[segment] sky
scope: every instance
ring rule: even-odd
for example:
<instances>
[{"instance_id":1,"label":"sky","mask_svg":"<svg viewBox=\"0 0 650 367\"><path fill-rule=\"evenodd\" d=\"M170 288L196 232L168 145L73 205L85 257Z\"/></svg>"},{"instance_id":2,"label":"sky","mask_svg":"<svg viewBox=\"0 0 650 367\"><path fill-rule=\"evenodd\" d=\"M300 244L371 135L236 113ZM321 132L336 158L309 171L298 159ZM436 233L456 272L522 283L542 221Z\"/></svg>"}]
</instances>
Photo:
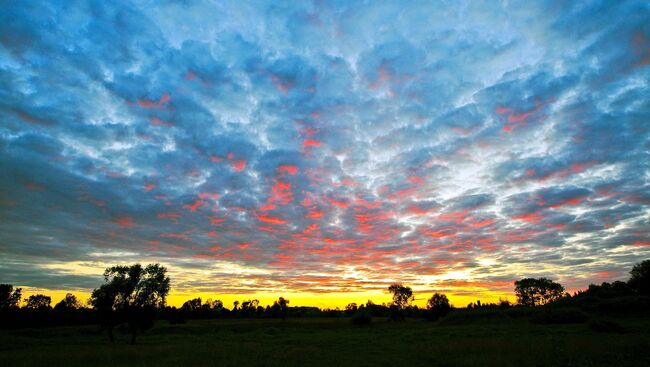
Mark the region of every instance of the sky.
<instances>
[{"instance_id":1,"label":"sky","mask_svg":"<svg viewBox=\"0 0 650 367\"><path fill-rule=\"evenodd\" d=\"M549 277L573 291L602 281L625 280L632 265L650 256L650 5L645 1L170 1L2 1L0 16L0 282L59 296L69 290L85 296L103 282L102 271L110 265L159 262L168 268L172 283L170 303L177 305L194 296L226 300L258 298L265 304L283 294L295 305L341 306L349 302L388 301L387 285L397 281L412 287L420 304L434 292L445 292L456 306L478 299L513 298L513 281L526 277Z\"/></svg>"}]
</instances>

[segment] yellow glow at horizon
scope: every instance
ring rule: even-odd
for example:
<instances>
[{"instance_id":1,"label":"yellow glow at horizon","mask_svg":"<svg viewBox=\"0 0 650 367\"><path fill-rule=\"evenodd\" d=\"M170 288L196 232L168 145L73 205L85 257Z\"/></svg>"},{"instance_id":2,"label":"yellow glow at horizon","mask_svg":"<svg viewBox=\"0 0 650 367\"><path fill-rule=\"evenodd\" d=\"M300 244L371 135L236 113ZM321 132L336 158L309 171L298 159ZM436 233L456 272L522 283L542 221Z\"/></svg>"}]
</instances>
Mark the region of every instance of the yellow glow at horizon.
<instances>
[{"instance_id":1,"label":"yellow glow at horizon","mask_svg":"<svg viewBox=\"0 0 650 367\"><path fill-rule=\"evenodd\" d=\"M209 264L212 266L197 269L182 267L167 267L172 281L172 288L168 297L168 305L179 307L187 300L200 297L204 303L208 299L222 301L226 307L232 308L234 301L259 300L262 306L271 305L279 296L290 300L290 306L312 306L320 308L343 308L350 303L365 304L369 299L376 304L391 303L391 295L386 291L391 281L386 278L386 290L365 290L345 292L326 290L322 293L292 291L288 289L274 291L246 292L255 284L241 283L242 291L237 293L223 293L199 291L195 289L180 289L175 287L174 283L195 279L209 279L215 272L248 275L263 275L269 272L265 269L221 261ZM446 294L454 307L464 307L469 303L480 299L482 303L497 302L500 298L513 299L513 292L494 291L480 286L471 286L471 280L481 281L473 275L470 269L448 271L442 274L417 276L419 284L412 284L415 297L414 305L425 307L427 299L431 297L438 284L445 289L442 293ZM42 264L41 267L72 275L97 276L97 287L103 282L102 272L115 263L115 259L128 254L122 252L94 253L98 257L97 261L76 261ZM90 290L52 290L23 287L23 299L34 293L42 293L52 297L52 307L68 293L74 293L83 304L90 298ZM358 271L353 267L343 267L341 275L341 279L349 279L352 283L356 279L364 279L364 273ZM476 259L481 266L489 266L496 263L495 259L487 258ZM446 286L445 281L470 281L470 284L462 286ZM128 259L127 263L137 262L137 259ZM328 275L313 273L309 275Z\"/></svg>"},{"instance_id":2,"label":"yellow glow at horizon","mask_svg":"<svg viewBox=\"0 0 650 367\"><path fill-rule=\"evenodd\" d=\"M181 307L184 302L190 299L200 297L204 303L208 299L223 301L225 307L232 309L234 301L242 302L247 300L258 299L262 306L270 305L281 296L290 301L290 306L311 306L323 309L344 309L347 304L354 303L358 305L365 304L369 300L376 304L391 303L391 295L383 291L365 291L363 292L317 293L295 292L222 294L203 292L171 292L166 302L170 306ZM477 291L475 295L458 295L453 292L445 292L454 307L464 307L469 303L480 299L482 303L498 302L500 298L513 299L513 293L485 291ZM56 305L68 293L74 294L81 303L85 304L92 292L80 290L69 291L26 287L17 286L23 288L23 304L25 299L34 294L44 294L52 298L52 306ZM425 308L427 299L431 297L432 292L419 292L414 290L415 300L413 304Z\"/></svg>"}]
</instances>

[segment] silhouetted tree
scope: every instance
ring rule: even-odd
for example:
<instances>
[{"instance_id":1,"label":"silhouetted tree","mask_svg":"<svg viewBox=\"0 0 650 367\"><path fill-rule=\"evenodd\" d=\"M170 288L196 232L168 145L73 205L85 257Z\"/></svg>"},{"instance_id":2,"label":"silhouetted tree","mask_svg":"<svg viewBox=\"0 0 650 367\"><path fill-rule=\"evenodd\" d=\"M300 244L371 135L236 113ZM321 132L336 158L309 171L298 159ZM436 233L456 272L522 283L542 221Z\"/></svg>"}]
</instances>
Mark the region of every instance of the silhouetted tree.
<instances>
[{"instance_id":1,"label":"silhouetted tree","mask_svg":"<svg viewBox=\"0 0 650 367\"><path fill-rule=\"evenodd\" d=\"M25 308L35 310L40 310L47 309L51 308L51 297L44 295L40 294L30 295L27 299L25 299L26 303Z\"/></svg>"},{"instance_id":2,"label":"silhouetted tree","mask_svg":"<svg viewBox=\"0 0 650 367\"><path fill-rule=\"evenodd\" d=\"M512 306L511 302L507 299L501 299L500 297L499 301L498 306L503 309L509 308Z\"/></svg>"},{"instance_id":3,"label":"silhouetted tree","mask_svg":"<svg viewBox=\"0 0 650 367\"><path fill-rule=\"evenodd\" d=\"M403 311L410 303L414 299L412 290L411 288L398 283L396 283L389 286L388 290L393 296L393 303L391 307L391 311L390 315L392 320L400 320L404 318Z\"/></svg>"},{"instance_id":4,"label":"silhouetted tree","mask_svg":"<svg viewBox=\"0 0 650 367\"><path fill-rule=\"evenodd\" d=\"M397 306L398 308L403 309L414 299L412 290L410 287L404 286L401 284L396 283L391 285L388 289L391 294L392 292L393 298L393 304Z\"/></svg>"},{"instance_id":5,"label":"silhouetted tree","mask_svg":"<svg viewBox=\"0 0 650 367\"><path fill-rule=\"evenodd\" d=\"M18 288L14 289L13 285L7 284L0 284L0 311L18 308L21 298L22 294L22 288Z\"/></svg>"},{"instance_id":6,"label":"silhouetted tree","mask_svg":"<svg viewBox=\"0 0 650 367\"><path fill-rule=\"evenodd\" d=\"M70 293L67 293L65 297L59 302L55 305L54 309L57 310L64 310L77 309L81 307L81 305L76 296Z\"/></svg>"},{"instance_id":7,"label":"silhouetted tree","mask_svg":"<svg viewBox=\"0 0 650 367\"><path fill-rule=\"evenodd\" d=\"M372 316L366 311L360 310L353 315L351 319L351 323L354 325L360 326L367 325L371 324L372 320Z\"/></svg>"},{"instance_id":8,"label":"silhouetted tree","mask_svg":"<svg viewBox=\"0 0 650 367\"><path fill-rule=\"evenodd\" d=\"M222 315L224 310L223 303L221 300L216 300L208 299L201 307L205 317L209 317L218 316Z\"/></svg>"},{"instance_id":9,"label":"silhouetted tree","mask_svg":"<svg viewBox=\"0 0 650 367\"><path fill-rule=\"evenodd\" d=\"M349 316L354 314L358 309L357 304L355 303L349 303L345 308L345 314Z\"/></svg>"},{"instance_id":10,"label":"silhouetted tree","mask_svg":"<svg viewBox=\"0 0 650 367\"><path fill-rule=\"evenodd\" d=\"M579 291L574 295L579 296L593 296L603 298L611 298L624 296L633 294L633 292L630 286L625 282L619 281L615 281L612 283L604 282L600 285L590 284L587 290Z\"/></svg>"},{"instance_id":11,"label":"silhouetted tree","mask_svg":"<svg viewBox=\"0 0 650 367\"><path fill-rule=\"evenodd\" d=\"M196 311L200 309L202 305L202 299L200 298L194 298L183 303L182 307L181 308L183 309L191 312Z\"/></svg>"},{"instance_id":12,"label":"silhouetted tree","mask_svg":"<svg viewBox=\"0 0 650 367\"><path fill-rule=\"evenodd\" d=\"M514 282L518 304L525 306L532 306L532 307L546 304L558 300L563 297L564 287L558 283L546 278L541 278L537 279L533 278L527 278Z\"/></svg>"},{"instance_id":13,"label":"silhouetted tree","mask_svg":"<svg viewBox=\"0 0 650 367\"><path fill-rule=\"evenodd\" d=\"M379 305L375 304L372 300L368 300L365 305L365 310L373 317L383 317L390 316L391 310L388 306L384 305Z\"/></svg>"},{"instance_id":14,"label":"silhouetted tree","mask_svg":"<svg viewBox=\"0 0 650 367\"><path fill-rule=\"evenodd\" d=\"M631 277L628 281L628 286L637 292L642 295L650 295L650 260L644 260L634 266L630 272Z\"/></svg>"},{"instance_id":15,"label":"silhouetted tree","mask_svg":"<svg viewBox=\"0 0 650 367\"><path fill-rule=\"evenodd\" d=\"M249 317L255 314L259 305L259 300L255 299L251 300L248 300L241 303L241 307L239 311L239 314L245 317Z\"/></svg>"},{"instance_id":16,"label":"silhouetted tree","mask_svg":"<svg viewBox=\"0 0 650 367\"><path fill-rule=\"evenodd\" d=\"M283 320L286 319L287 314L288 310L288 306L289 300L286 299L282 297L278 297L280 298L276 301L274 301L274 303L272 307L271 308L271 312L274 317L279 317L283 319Z\"/></svg>"},{"instance_id":17,"label":"silhouetted tree","mask_svg":"<svg viewBox=\"0 0 650 367\"><path fill-rule=\"evenodd\" d=\"M124 319L128 324L131 335L131 344L135 343L138 329L144 331L153 325L155 317L156 308L164 307L167 295L170 288L170 279L166 275L166 268L158 264L150 264L144 268L139 264L128 266L116 266L106 269L104 273L105 284L94 290L91 297L90 303L99 313L102 324L107 327L110 340L113 341L112 329L116 321Z\"/></svg>"},{"instance_id":18,"label":"silhouetted tree","mask_svg":"<svg viewBox=\"0 0 650 367\"><path fill-rule=\"evenodd\" d=\"M427 317L432 320L436 320L447 315L451 308L448 298L443 294L438 293L434 293L431 298L427 302Z\"/></svg>"},{"instance_id":19,"label":"silhouetted tree","mask_svg":"<svg viewBox=\"0 0 650 367\"><path fill-rule=\"evenodd\" d=\"M222 308L223 310L223 302L220 300L216 300L208 299L203 306L208 308L211 310L220 311Z\"/></svg>"}]
</instances>

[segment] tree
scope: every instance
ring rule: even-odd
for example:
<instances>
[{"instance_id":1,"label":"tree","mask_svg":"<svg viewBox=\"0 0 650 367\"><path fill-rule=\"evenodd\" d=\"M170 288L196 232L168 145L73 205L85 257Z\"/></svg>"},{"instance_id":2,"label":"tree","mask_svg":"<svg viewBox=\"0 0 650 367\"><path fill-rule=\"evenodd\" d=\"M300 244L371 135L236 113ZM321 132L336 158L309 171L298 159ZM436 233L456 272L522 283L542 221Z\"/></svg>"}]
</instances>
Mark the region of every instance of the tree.
<instances>
[{"instance_id":1,"label":"tree","mask_svg":"<svg viewBox=\"0 0 650 367\"><path fill-rule=\"evenodd\" d=\"M594 284L590 284L586 290L577 292L576 296L580 295L581 296L585 295L598 297L601 298L612 298L624 296L633 294L632 289L626 282L619 281L615 281L612 283L604 282L599 285Z\"/></svg>"},{"instance_id":2,"label":"tree","mask_svg":"<svg viewBox=\"0 0 650 367\"><path fill-rule=\"evenodd\" d=\"M51 297L44 295L40 294L30 295L27 299L25 299L26 303L25 308L29 309L38 310L48 309L51 308Z\"/></svg>"},{"instance_id":3,"label":"tree","mask_svg":"<svg viewBox=\"0 0 650 367\"><path fill-rule=\"evenodd\" d=\"M0 311L18 308L21 299L22 293L22 288L18 288L14 289L13 285L7 284L0 284Z\"/></svg>"},{"instance_id":4,"label":"tree","mask_svg":"<svg viewBox=\"0 0 650 367\"><path fill-rule=\"evenodd\" d=\"M221 312L223 309L224 308L223 303L221 300L216 300L212 301L207 299L206 304L209 304L211 309L218 312Z\"/></svg>"},{"instance_id":5,"label":"tree","mask_svg":"<svg viewBox=\"0 0 650 367\"><path fill-rule=\"evenodd\" d=\"M630 272L631 277L628 281L628 286L637 292L642 295L650 295L650 260L645 260L635 265Z\"/></svg>"},{"instance_id":6,"label":"tree","mask_svg":"<svg viewBox=\"0 0 650 367\"><path fill-rule=\"evenodd\" d=\"M167 269L159 264L151 264L143 268L139 263L129 266L116 266L106 269L104 273L105 283L93 291L90 302L93 307L99 312L101 322L108 330L109 339L113 342L112 328L117 321L125 320L128 325L131 336L131 344L135 343L138 330L144 331L153 325L156 309L164 307L170 287L170 279L166 275Z\"/></svg>"},{"instance_id":7,"label":"tree","mask_svg":"<svg viewBox=\"0 0 650 367\"><path fill-rule=\"evenodd\" d=\"M546 304L557 300L563 297L564 287L558 283L546 278L527 278L514 282L515 292L519 304L523 306L528 306L533 307Z\"/></svg>"},{"instance_id":8,"label":"tree","mask_svg":"<svg viewBox=\"0 0 650 367\"><path fill-rule=\"evenodd\" d=\"M240 313L244 316L247 317L255 314L259 305L259 300L255 299L251 300L248 300L241 303Z\"/></svg>"},{"instance_id":9,"label":"tree","mask_svg":"<svg viewBox=\"0 0 650 367\"><path fill-rule=\"evenodd\" d=\"M70 293L67 293L65 297L58 303L53 307L57 310L64 310L77 309L81 307L81 305L76 296Z\"/></svg>"},{"instance_id":10,"label":"tree","mask_svg":"<svg viewBox=\"0 0 650 367\"><path fill-rule=\"evenodd\" d=\"M201 307L201 309L205 317L210 317L214 316L219 315L223 312L223 302L220 300L215 300L209 299L205 301L205 302Z\"/></svg>"},{"instance_id":11,"label":"tree","mask_svg":"<svg viewBox=\"0 0 650 367\"><path fill-rule=\"evenodd\" d=\"M286 299L282 297L278 297L280 298L276 301L274 301L274 303L272 307L271 308L272 315L275 317L279 317L283 319L283 320L287 318L286 317L288 312L288 306L289 300Z\"/></svg>"},{"instance_id":12,"label":"tree","mask_svg":"<svg viewBox=\"0 0 650 367\"><path fill-rule=\"evenodd\" d=\"M202 303L202 299L200 298L195 298L184 302L181 308L184 310L191 312L194 312L200 309L201 309Z\"/></svg>"},{"instance_id":13,"label":"tree","mask_svg":"<svg viewBox=\"0 0 650 367\"><path fill-rule=\"evenodd\" d=\"M389 292L393 294L393 304L399 308L399 309L403 309L407 307L412 300L414 299L412 290L411 288L398 283L395 283L388 287Z\"/></svg>"},{"instance_id":14,"label":"tree","mask_svg":"<svg viewBox=\"0 0 650 367\"><path fill-rule=\"evenodd\" d=\"M355 303L349 303L345 308L345 314L349 316L355 314L358 309L357 304Z\"/></svg>"},{"instance_id":15,"label":"tree","mask_svg":"<svg viewBox=\"0 0 650 367\"><path fill-rule=\"evenodd\" d=\"M411 288L398 283L390 285L388 289L393 296L393 303L390 308L390 318L393 320L404 320L404 310L414 298L413 293Z\"/></svg>"},{"instance_id":16,"label":"tree","mask_svg":"<svg viewBox=\"0 0 650 367\"><path fill-rule=\"evenodd\" d=\"M499 302L498 304L499 308L504 309L509 308L512 306L511 302L507 299L505 299L499 298Z\"/></svg>"},{"instance_id":17,"label":"tree","mask_svg":"<svg viewBox=\"0 0 650 367\"><path fill-rule=\"evenodd\" d=\"M434 293L431 298L428 299L427 304L427 314L428 318L432 320L436 320L447 315L451 308L448 298L443 294L438 293Z\"/></svg>"}]
</instances>

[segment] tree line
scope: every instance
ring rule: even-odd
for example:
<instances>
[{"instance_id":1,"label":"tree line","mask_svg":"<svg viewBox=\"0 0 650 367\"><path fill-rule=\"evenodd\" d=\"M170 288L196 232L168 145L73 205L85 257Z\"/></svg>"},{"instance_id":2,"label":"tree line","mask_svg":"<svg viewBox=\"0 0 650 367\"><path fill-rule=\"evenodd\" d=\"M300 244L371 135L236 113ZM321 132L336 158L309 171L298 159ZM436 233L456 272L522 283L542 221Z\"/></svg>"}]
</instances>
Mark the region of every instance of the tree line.
<instances>
[{"instance_id":1,"label":"tree line","mask_svg":"<svg viewBox=\"0 0 650 367\"><path fill-rule=\"evenodd\" d=\"M387 318L397 322L409 317L422 318L435 321L446 316L453 308L445 294L433 292L423 309L413 304L414 294L412 288L399 283L391 284L387 289L392 296L392 302L380 305L369 301L364 304L349 303L344 309L321 309L314 307L290 307L288 298L280 297L270 305L263 306L255 299L234 302L232 308L228 308L219 300L189 299L180 308L167 306L166 301L170 288L170 279L167 275L167 269L159 264L151 264L144 267L139 264L127 266L114 266L104 270L104 283L94 290L85 305L70 292L52 308L50 296L36 293L22 300L22 289L8 284L0 284L0 328L38 327L97 323L106 333L111 342L115 341L114 330L119 325L130 334L131 342L135 343L137 335L152 327L156 319L162 319L179 325L189 319L233 318L275 318L323 316L328 317L350 316L352 324L362 325L371 323L373 317ZM482 303L478 300L467 305L467 310L484 309L537 308L550 305L576 306L609 312L634 309L647 310L650 305L650 260L645 260L635 265L630 272L629 280L598 285L592 284L585 290L569 295L561 284L546 278L525 278L514 282L514 290L517 300L514 304L507 300L501 300L497 303Z\"/></svg>"}]
</instances>

